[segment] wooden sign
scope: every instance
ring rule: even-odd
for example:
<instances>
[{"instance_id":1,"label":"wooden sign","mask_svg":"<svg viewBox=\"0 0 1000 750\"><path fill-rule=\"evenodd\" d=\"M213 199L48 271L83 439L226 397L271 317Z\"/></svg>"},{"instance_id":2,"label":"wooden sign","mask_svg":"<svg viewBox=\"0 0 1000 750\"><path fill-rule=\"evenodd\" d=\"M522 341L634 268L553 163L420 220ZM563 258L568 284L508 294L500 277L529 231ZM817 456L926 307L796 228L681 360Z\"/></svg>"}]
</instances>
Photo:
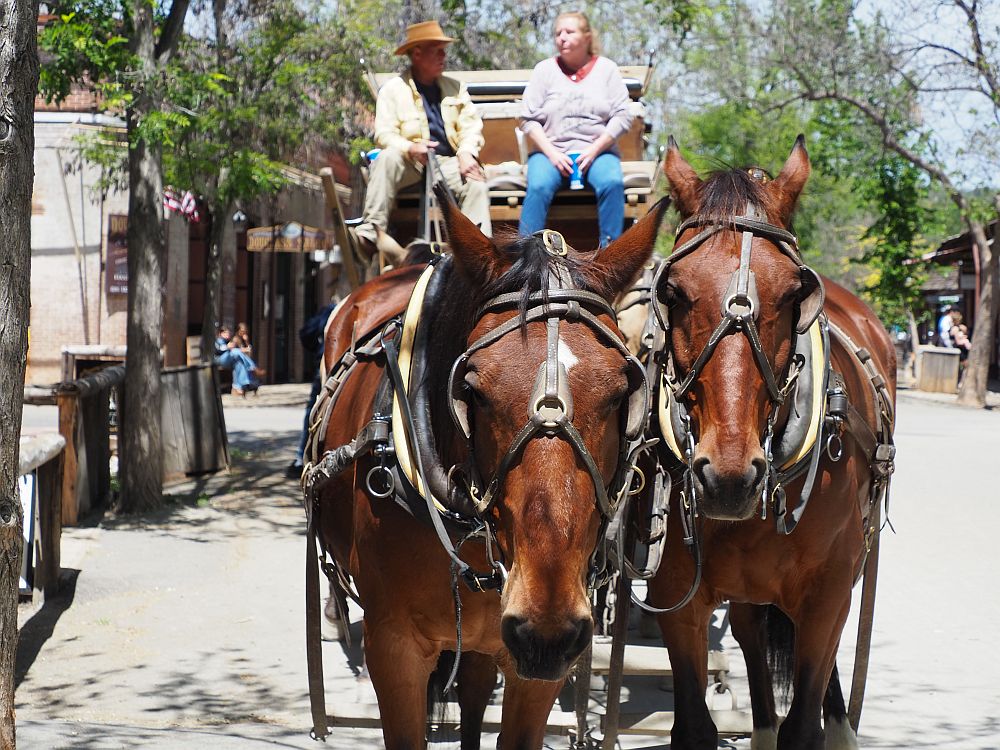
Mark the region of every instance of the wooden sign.
<instances>
[{"instance_id":1,"label":"wooden sign","mask_svg":"<svg viewBox=\"0 0 1000 750\"><path fill-rule=\"evenodd\" d=\"M295 221L279 225L252 228L247 231L247 250L253 252L311 252L319 250L328 251L333 245L333 236L321 229L301 224Z\"/></svg>"},{"instance_id":2,"label":"wooden sign","mask_svg":"<svg viewBox=\"0 0 1000 750\"><path fill-rule=\"evenodd\" d=\"M127 235L128 215L110 214L108 219L107 253L105 274L107 295L127 295L128 291Z\"/></svg>"}]
</instances>

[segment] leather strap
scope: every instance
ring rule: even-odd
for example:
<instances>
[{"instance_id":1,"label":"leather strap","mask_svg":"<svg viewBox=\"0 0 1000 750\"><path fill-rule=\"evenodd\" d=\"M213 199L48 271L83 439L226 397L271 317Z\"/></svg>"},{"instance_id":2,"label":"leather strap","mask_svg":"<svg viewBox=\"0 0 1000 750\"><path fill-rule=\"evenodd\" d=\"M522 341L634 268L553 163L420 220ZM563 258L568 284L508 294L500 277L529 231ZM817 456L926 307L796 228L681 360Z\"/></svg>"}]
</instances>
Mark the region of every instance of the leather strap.
<instances>
[{"instance_id":1,"label":"leather strap","mask_svg":"<svg viewBox=\"0 0 1000 750\"><path fill-rule=\"evenodd\" d=\"M849 701L848 716L849 722L856 734L859 728L868 671L873 625L878 566L880 537L880 503L876 502L873 508L870 528L873 530L864 567L861 606L859 615L857 640L851 690Z\"/></svg>"},{"instance_id":2,"label":"leather strap","mask_svg":"<svg viewBox=\"0 0 1000 750\"><path fill-rule=\"evenodd\" d=\"M306 537L306 585L305 589L306 603L306 630L307 666L311 713L313 722L312 737L323 741L329 733L327 725L324 678L323 674L321 626L320 620L319 559L316 547L316 514L315 509L309 515Z\"/></svg>"}]
</instances>

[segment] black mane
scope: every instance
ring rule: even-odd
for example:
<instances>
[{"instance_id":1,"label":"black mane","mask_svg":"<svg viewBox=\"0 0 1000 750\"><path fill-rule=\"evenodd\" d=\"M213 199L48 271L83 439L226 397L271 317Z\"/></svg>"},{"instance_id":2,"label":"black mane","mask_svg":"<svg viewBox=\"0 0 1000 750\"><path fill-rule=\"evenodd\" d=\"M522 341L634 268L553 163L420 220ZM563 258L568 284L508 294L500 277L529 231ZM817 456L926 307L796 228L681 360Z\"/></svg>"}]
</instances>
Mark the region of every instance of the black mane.
<instances>
[{"instance_id":1,"label":"black mane","mask_svg":"<svg viewBox=\"0 0 1000 750\"><path fill-rule=\"evenodd\" d=\"M758 207L767 217L771 215L772 199L765 187L766 182L750 175L751 170L764 172L755 168L734 168L712 172L703 183L700 194L699 215L711 220L725 221L733 217L745 215L748 204Z\"/></svg>"},{"instance_id":2,"label":"black mane","mask_svg":"<svg viewBox=\"0 0 1000 750\"><path fill-rule=\"evenodd\" d=\"M548 290L554 262L564 263L578 289L589 289L591 285L580 269L587 256L555 258L548 253L540 237L516 238L498 249L512 262L511 267L500 277L482 286L476 285L456 267L453 259L443 260L451 266L441 302L428 311L430 332L427 343L428 365L426 372L428 381L431 385L431 406L439 449L447 450L443 437L442 426L451 434L448 400L451 368L455 361L467 348L469 335L477 322L476 313L481 305L498 295L518 292L522 293L521 308L526 310L529 294Z\"/></svg>"}]
</instances>

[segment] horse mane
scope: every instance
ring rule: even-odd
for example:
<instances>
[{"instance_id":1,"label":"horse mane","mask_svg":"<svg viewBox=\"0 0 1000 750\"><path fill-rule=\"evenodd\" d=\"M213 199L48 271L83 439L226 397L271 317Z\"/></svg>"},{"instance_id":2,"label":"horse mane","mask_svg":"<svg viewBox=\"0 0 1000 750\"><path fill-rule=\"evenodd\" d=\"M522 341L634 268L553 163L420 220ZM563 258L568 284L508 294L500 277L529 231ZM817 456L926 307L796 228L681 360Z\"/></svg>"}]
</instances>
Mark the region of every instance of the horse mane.
<instances>
[{"instance_id":1,"label":"horse mane","mask_svg":"<svg viewBox=\"0 0 1000 750\"><path fill-rule=\"evenodd\" d=\"M772 221L775 215L776 207L774 198L766 188L766 180L752 178L750 171L767 173L757 167L748 168L731 168L712 172L705 180L700 191L699 215L710 220L725 222L735 217L746 215L748 204L756 206Z\"/></svg>"}]
</instances>

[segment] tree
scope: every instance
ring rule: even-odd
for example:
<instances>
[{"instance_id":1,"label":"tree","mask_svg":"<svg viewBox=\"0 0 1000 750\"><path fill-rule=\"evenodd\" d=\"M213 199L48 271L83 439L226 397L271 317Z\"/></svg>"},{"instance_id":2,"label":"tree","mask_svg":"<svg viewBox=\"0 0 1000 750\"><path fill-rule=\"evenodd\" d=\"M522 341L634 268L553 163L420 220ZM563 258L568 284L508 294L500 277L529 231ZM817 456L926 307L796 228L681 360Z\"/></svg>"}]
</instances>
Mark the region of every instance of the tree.
<instances>
[{"instance_id":1,"label":"tree","mask_svg":"<svg viewBox=\"0 0 1000 750\"><path fill-rule=\"evenodd\" d=\"M981 274L975 329L968 363L958 398L960 403L984 406L997 317L998 254L990 248L986 232L986 217L997 209L975 200L968 186L978 175L988 181L997 179L989 164L995 164L1000 133L1000 57L996 29L981 30L985 20L1000 11L995 2L972 0L942 0L929 6L900 5L893 20L879 15L865 21L854 5L844 0L782 0L775 4L767 25L750 23L751 31L765 40L771 64L784 73L779 83L794 99L838 102L851 108L860 120L876 130L884 147L924 173L946 193L959 211L973 241ZM942 111L964 114L958 119L975 124L954 137L942 117ZM953 160L966 160L970 153L979 153L981 162L956 174ZM988 106L984 117L971 102L976 99ZM1000 206L1000 195L994 182L994 205ZM921 26L911 25L919 17Z\"/></svg>"},{"instance_id":2,"label":"tree","mask_svg":"<svg viewBox=\"0 0 1000 750\"><path fill-rule=\"evenodd\" d=\"M370 48L345 22L284 0L274 0L257 6L259 12L249 21L241 4L215 0L213 35L204 37L186 37L170 71L166 104L176 115L164 164L167 182L190 189L202 197L209 223L205 313L202 334L202 352L211 357L216 324L220 322L221 272L221 240L227 224L236 206L276 192L287 183L287 164L313 168L332 147L350 151L350 143L364 132L367 104L360 62Z\"/></svg>"},{"instance_id":3,"label":"tree","mask_svg":"<svg viewBox=\"0 0 1000 750\"><path fill-rule=\"evenodd\" d=\"M42 41L54 58L46 67L42 85L47 97L58 99L66 95L72 83L96 82L106 96L107 107L124 109L128 138L128 181L129 185L127 343L125 390L121 422L121 478L120 511L138 511L158 506L162 496L162 452L159 372L162 334L162 302L166 250L162 226L163 212L162 143L172 118L162 111L166 69L176 49L190 0L173 0L161 9L147 0L124 0L120 5L112 0L71 1L51 7L60 17Z\"/></svg>"},{"instance_id":4,"label":"tree","mask_svg":"<svg viewBox=\"0 0 1000 750\"><path fill-rule=\"evenodd\" d=\"M34 125L34 100L38 84L38 61L36 45L36 5L26 0L0 3L0 179L0 750L13 750L16 745L14 706L14 668L18 636L17 623L18 584L22 549L22 512L17 484L18 450L27 348L27 323L29 318L30 250L30 208L33 179Z\"/></svg>"}]
</instances>

